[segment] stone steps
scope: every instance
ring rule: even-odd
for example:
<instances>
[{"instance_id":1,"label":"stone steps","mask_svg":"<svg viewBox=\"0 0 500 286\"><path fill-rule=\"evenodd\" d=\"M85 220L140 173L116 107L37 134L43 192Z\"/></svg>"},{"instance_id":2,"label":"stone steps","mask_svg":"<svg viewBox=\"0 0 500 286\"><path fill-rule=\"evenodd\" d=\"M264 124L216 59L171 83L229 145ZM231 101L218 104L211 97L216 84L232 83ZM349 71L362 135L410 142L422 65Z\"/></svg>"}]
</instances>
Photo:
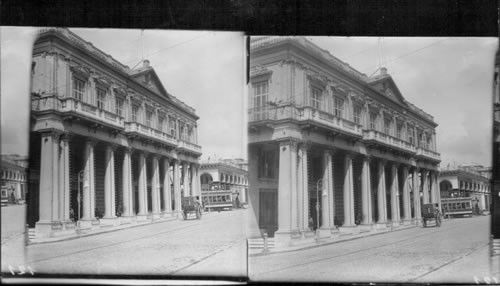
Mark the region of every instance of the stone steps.
<instances>
[{"instance_id":1,"label":"stone steps","mask_svg":"<svg viewBox=\"0 0 500 286\"><path fill-rule=\"evenodd\" d=\"M248 248L257 249L263 249L264 247L264 239L262 238L255 238L251 239L248 239ZM268 248L273 248L275 247L275 243L274 238L268 238Z\"/></svg>"}]
</instances>

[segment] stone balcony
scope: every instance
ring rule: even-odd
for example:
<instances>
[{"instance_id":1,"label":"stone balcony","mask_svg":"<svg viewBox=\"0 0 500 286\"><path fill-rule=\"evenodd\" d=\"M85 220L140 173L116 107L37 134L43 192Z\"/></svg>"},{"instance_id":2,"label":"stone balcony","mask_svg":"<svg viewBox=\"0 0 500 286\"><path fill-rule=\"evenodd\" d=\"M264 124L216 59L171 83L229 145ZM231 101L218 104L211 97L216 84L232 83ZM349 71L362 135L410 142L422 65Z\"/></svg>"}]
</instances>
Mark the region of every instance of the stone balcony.
<instances>
[{"instance_id":1,"label":"stone balcony","mask_svg":"<svg viewBox=\"0 0 500 286\"><path fill-rule=\"evenodd\" d=\"M418 156L433 160L437 161L441 161L441 158L439 153L426 149L419 147L417 147L416 154Z\"/></svg>"},{"instance_id":2,"label":"stone balcony","mask_svg":"<svg viewBox=\"0 0 500 286\"><path fill-rule=\"evenodd\" d=\"M249 115L248 119L250 124L255 124L264 123L269 121L292 120L296 121L300 124L306 123L319 125L334 131L357 137L363 137L362 125L353 122L326 112L318 110L310 106L301 107L297 107L291 104L286 104L277 107L271 106L266 106L258 108L249 109Z\"/></svg>"},{"instance_id":3,"label":"stone balcony","mask_svg":"<svg viewBox=\"0 0 500 286\"><path fill-rule=\"evenodd\" d=\"M363 139L366 141L373 141L380 144L396 149L400 150L410 154L416 154L416 147L412 145L406 141L400 139L375 130L363 130Z\"/></svg>"},{"instance_id":4,"label":"stone balcony","mask_svg":"<svg viewBox=\"0 0 500 286\"><path fill-rule=\"evenodd\" d=\"M198 145L184 140L179 140L178 142L177 149L181 151L187 152L199 155L203 154L202 153L201 146Z\"/></svg>"},{"instance_id":5,"label":"stone balcony","mask_svg":"<svg viewBox=\"0 0 500 286\"><path fill-rule=\"evenodd\" d=\"M135 122L125 122L125 132L128 133L136 134L149 139L163 143L166 143L175 147L178 147L179 141L169 134L145 125Z\"/></svg>"}]
</instances>

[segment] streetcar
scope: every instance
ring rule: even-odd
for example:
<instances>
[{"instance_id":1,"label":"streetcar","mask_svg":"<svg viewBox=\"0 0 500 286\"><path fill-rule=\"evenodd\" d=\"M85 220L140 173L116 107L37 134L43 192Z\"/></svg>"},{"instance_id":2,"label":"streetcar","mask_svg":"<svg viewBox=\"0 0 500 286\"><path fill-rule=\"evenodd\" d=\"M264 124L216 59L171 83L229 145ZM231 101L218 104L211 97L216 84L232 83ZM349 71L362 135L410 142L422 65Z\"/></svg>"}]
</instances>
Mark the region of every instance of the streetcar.
<instances>
[{"instance_id":1,"label":"streetcar","mask_svg":"<svg viewBox=\"0 0 500 286\"><path fill-rule=\"evenodd\" d=\"M224 210L232 210L233 206L232 193L229 189L228 191L212 191L202 194L203 200L203 205L206 211L210 211L215 210L219 211Z\"/></svg>"},{"instance_id":2,"label":"streetcar","mask_svg":"<svg viewBox=\"0 0 500 286\"><path fill-rule=\"evenodd\" d=\"M452 198L442 198L441 203L444 216L449 217L459 217L472 216L473 212L472 203L472 197L454 197L456 198L450 197Z\"/></svg>"}]
</instances>

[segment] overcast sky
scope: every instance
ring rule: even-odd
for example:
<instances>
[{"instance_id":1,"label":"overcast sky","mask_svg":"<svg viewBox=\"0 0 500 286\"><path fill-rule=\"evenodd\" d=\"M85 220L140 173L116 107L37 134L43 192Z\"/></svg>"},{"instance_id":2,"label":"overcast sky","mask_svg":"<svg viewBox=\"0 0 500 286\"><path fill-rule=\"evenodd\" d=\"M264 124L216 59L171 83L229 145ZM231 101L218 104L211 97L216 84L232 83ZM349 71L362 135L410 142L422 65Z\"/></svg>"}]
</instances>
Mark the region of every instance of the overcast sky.
<instances>
[{"instance_id":1,"label":"overcast sky","mask_svg":"<svg viewBox=\"0 0 500 286\"><path fill-rule=\"evenodd\" d=\"M242 33L230 32L189 31L100 29L70 29L95 46L131 68L141 65L142 58L148 59L168 92L195 109L198 116L198 142L202 147L202 159L218 157L223 158L246 158L246 140L243 115L244 111L243 101L244 83L244 39ZM27 128L28 93L29 67L33 36L32 29L3 27L1 32L2 90L2 153L27 154L27 142L22 137L21 131Z\"/></svg>"},{"instance_id":2,"label":"overcast sky","mask_svg":"<svg viewBox=\"0 0 500 286\"><path fill-rule=\"evenodd\" d=\"M492 95L493 66L498 39L494 38L382 38L308 37L312 41L361 72L371 75L381 66L386 66L405 98L433 116L437 124L437 144L442 160L441 166L445 168L449 164L475 164L491 166ZM244 122L246 111L243 107L244 61L243 33L198 32L147 30L141 34L141 30L127 30L71 29L76 33L119 61L131 67L139 63L143 57L149 59L167 91L194 108L200 117L198 134L205 158L216 155L222 158L246 157L246 128ZM27 143L19 131L27 128L29 67L32 42L32 30L25 28L1 28L2 153L27 154Z\"/></svg>"}]
</instances>

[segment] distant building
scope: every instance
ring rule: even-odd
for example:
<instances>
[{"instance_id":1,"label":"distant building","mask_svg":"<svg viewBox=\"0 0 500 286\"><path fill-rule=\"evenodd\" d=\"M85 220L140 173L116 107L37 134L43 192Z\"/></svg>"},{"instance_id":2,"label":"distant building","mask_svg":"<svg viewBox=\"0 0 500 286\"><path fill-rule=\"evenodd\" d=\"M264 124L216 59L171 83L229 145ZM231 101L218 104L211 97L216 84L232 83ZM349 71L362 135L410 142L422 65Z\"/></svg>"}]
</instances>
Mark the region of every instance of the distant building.
<instances>
[{"instance_id":1,"label":"distant building","mask_svg":"<svg viewBox=\"0 0 500 286\"><path fill-rule=\"evenodd\" d=\"M74 231L75 221L80 221L81 228L97 228L101 226L113 226L169 216L179 216L181 209L181 197L201 195L199 183L199 158L202 153L197 141L197 116L194 109L167 92L148 60L143 60L143 65L135 69L129 68L69 30L60 28L45 28L40 30L33 49L31 112L32 116L30 141L30 196L28 216L28 224L36 229L36 237L46 237Z\"/></svg>"},{"instance_id":2,"label":"distant building","mask_svg":"<svg viewBox=\"0 0 500 286\"><path fill-rule=\"evenodd\" d=\"M478 214L483 211L490 211L491 203L491 168L486 168L479 165L461 166L441 169L438 180L441 196L441 203L445 212L460 214Z\"/></svg>"},{"instance_id":3,"label":"distant building","mask_svg":"<svg viewBox=\"0 0 500 286\"><path fill-rule=\"evenodd\" d=\"M242 159L219 159L221 160L202 161L200 170L201 176L200 174L202 197L205 208L209 210L239 207L243 204L246 204L248 200L248 179L247 162Z\"/></svg>"},{"instance_id":4,"label":"distant building","mask_svg":"<svg viewBox=\"0 0 500 286\"><path fill-rule=\"evenodd\" d=\"M2 205L9 201L13 202L12 201L12 197L15 201L19 200L23 201L26 200L27 190L27 180L28 156L10 155L1 155L1 166L0 173L1 181L2 201Z\"/></svg>"},{"instance_id":5,"label":"distant building","mask_svg":"<svg viewBox=\"0 0 500 286\"><path fill-rule=\"evenodd\" d=\"M319 228L320 236L329 237L339 232L350 233L373 229L420 223L421 203L440 203L437 180L440 155L437 151L436 136L436 123L433 117L406 100L386 68L381 68L379 74L368 77L304 37L255 37L250 40L250 68L248 132L250 199L252 212L252 235L260 235L265 232L274 237L277 244L287 244L299 240L313 239L312 229Z\"/></svg>"}]
</instances>

